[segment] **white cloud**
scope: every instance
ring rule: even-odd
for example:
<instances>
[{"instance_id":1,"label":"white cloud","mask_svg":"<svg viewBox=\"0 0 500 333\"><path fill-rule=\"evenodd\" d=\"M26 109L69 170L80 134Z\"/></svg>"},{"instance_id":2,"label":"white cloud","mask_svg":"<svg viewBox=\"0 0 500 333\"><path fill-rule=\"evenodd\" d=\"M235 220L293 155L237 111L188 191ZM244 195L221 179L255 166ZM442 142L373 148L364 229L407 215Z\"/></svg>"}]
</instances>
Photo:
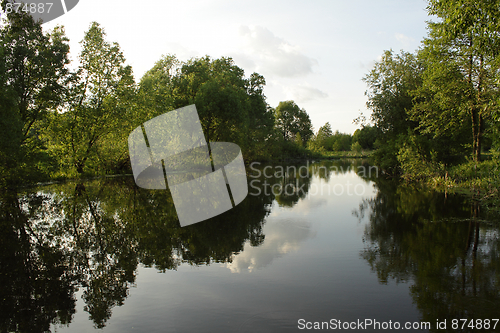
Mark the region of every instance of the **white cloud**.
<instances>
[{"instance_id":1,"label":"white cloud","mask_svg":"<svg viewBox=\"0 0 500 333\"><path fill-rule=\"evenodd\" d=\"M236 255L231 263L225 264L233 273L240 273L243 271L251 272L257 269L262 268L270 264L274 259L282 256L288 253L297 251L305 240L315 236L315 232L311 232L311 224L308 222L303 222L286 219L274 222L269 221L265 227L264 231L265 235L265 239L263 244L257 247L253 247L247 242L244 246L244 250L240 253Z\"/></svg>"},{"instance_id":2,"label":"white cloud","mask_svg":"<svg viewBox=\"0 0 500 333\"><path fill-rule=\"evenodd\" d=\"M246 39L247 44L245 53L248 59L250 57L255 65L254 70L265 76L272 75L280 77L297 77L306 75L312 72L313 66L318 64L316 60L303 54L298 47L291 44L285 40L276 36L265 27L257 26L253 27L245 26L241 26L239 30L239 34Z\"/></svg>"},{"instance_id":3,"label":"white cloud","mask_svg":"<svg viewBox=\"0 0 500 333\"><path fill-rule=\"evenodd\" d=\"M301 102L305 102L316 99L324 98L328 97L328 94L316 88L312 87L308 85L299 85L295 86L289 87L284 88L287 95L287 99L293 100L299 103Z\"/></svg>"}]
</instances>

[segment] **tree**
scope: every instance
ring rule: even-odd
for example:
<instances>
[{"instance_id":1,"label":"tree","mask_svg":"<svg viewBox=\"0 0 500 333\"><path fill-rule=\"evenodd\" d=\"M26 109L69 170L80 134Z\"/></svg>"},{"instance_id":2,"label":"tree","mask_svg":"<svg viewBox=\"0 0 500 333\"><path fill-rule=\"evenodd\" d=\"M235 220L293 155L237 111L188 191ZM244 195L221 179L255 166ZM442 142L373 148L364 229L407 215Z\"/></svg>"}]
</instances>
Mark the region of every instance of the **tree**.
<instances>
[{"instance_id":1,"label":"tree","mask_svg":"<svg viewBox=\"0 0 500 333\"><path fill-rule=\"evenodd\" d=\"M300 133L297 133L295 137L295 141L294 141L297 146L299 147L303 147L304 145L303 146L303 141L301 137Z\"/></svg>"},{"instance_id":2,"label":"tree","mask_svg":"<svg viewBox=\"0 0 500 333\"><path fill-rule=\"evenodd\" d=\"M330 139L333 135L330 123L328 121L326 124L321 127L320 128L316 136L317 145L327 150L331 150L331 144Z\"/></svg>"},{"instance_id":3,"label":"tree","mask_svg":"<svg viewBox=\"0 0 500 333\"><path fill-rule=\"evenodd\" d=\"M4 187L8 186L8 182L13 178L18 162L21 158L20 153L20 149L23 140L21 119L15 103L14 93L7 84L8 79L6 75L5 64L5 49L0 47L0 125L3 130L0 133L0 172L2 175L0 186Z\"/></svg>"},{"instance_id":4,"label":"tree","mask_svg":"<svg viewBox=\"0 0 500 333\"><path fill-rule=\"evenodd\" d=\"M441 20L437 22L429 22L429 37L425 40L422 55L426 60L427 67L424 84L430 94L430 101L423 103L414 112L415 117L422 123L422 127L438 136L447 130L451 131L470 120L473 159L477 162L481 160L481 147L487 121L498 111L498 73L500 69L500 34L500 1L482 0L477 1L459 0L455 1L429 0L428 11L430 15L435 15Z\"/></svg>"},{"instance_id":5,"label":"tree","mask_svg":"<svg viewBox=\"0 0 500 333\"><path fill-rule=\"evenodd\" d=\"M421 86L422 65L415 55L405 52L395 55L391 50L384 52L381 60L375 64L374 68L362 80L367 83L369 90L365 93L368 98L367 107L372 110L371 118L380 135L380 142L384 143L379 146L374 155L375 162L388 173L393 174L399 173L399 164L397 157L402 142L408 136L408 132L416 128L419 124L410 118L410 110L414 107L413 92Z\"/></svg>"},{"instance_id":6,"label":"tree","mask_svg":"<svg viewBox=\"0 0 500 333\"><path fill-rule=\"evenodd\" d=\"M201 58L195 58L183 63L179 62L174 56L168 55L158 61L152 69L147 72L141 80L139 94L140 105L139 109L144 109L143 114L150 115L148 119L171 110L192 104L196 105L204 133L207 141L231 141L239 144L245 155L255 157L266 154L269 149L274 128L274 119L272 111L267 105L263 91L265 84L265 78L257 73L252 73L249 78L245 78L243 69L237 66L231 58L212 59L208 56Z\"/></svg>"},{"instance_id":7,"label":"tree","mask_svg":"<svg viewBox=\"0 0 500 333\"><path fill-rule=\"evenodd\" d=\"M330 143L330 149L334 151L349 151L351 148L352 142L352 138L351 134L341 133L337 130L330 138L331 139L327 141Z\"/></svg>"},{"instance_id":8,"label":"tree","mask_svg":"<svg viewBox=\"0 0 500 333\"><path fill-rule=\"evenodd\" d=\"M364 126L360 129L356 129L356 131L354 132L352 137L353 143L359 143L362 149L367 149L371 150L374 149L374 145L379 135L378 130L376 127L368 125Z\"/></svg>"},{"instance_id":9,"label":"tree","mask_svg":"<svg viewBox=\"0 0 500 333\"><path fill-rule=\"evenodd\" d=\"M248 120L250 104L246 88L247 84L243 69L235 65L231 58L223 58L212 60L208 55L203 58L195 58L182 65L172 81L172 91L175 109L192 104L196 105L202 126L207 142L224 141L232 141L240 144L245 142L248 131Z\"/></svg>"},{"instance_id":10,"label":"tree","mask_svg":"<svg viewBox=\"0 0 500 333\"><path fill-rule=\"evenodd\" d=\"M105 40L105 31L94 21L82 40L82 50L79 57L80 63L78 70L74 75L74 80L66 112L53 115L51 138L55 144L54 148L62 159L67 156L67 167L73 167L78 174L82 175L90 159L97 164L104 164L103 157L114 145L118 145L116 153L111 159L128 160L126 141L126 137L132 128L130 123L131 115L130 104L135 92L135 84L131 67L124 65L125 59L117 43L110 43Z\"/></svg>"},{"instance_id":11,"label":"tree","mask_svg":"<svg viewBox=\"0 0 500 333\"><path fill-rule=\"evenodd\" d=\"M294 101L284 101L279 103L278 107L275 110L275 122L276 126L282 134L284 141L294 141L295 135L300 132L303 141L306 143L311 138L313 134L311 121L308 114L304 109L300 109Z\"/></svg>"},{"instance_id":12,"label":"tree","mask_svg":"<svg viewBox=\"0 0 500 333\"><path fill-rule=\"evenodd\" d=\"M143 115L143 119L141 123L169 111L175 109L174 104L174 99L172 94L173 86L172 82L177 73L178 70L182 63L173 55L163 55L148 72L144 74L140 81L138 95L138 106Z\"/></svg>"},{"instance_id":13,"label":"tree","mask_svg":"<svg viewBox=\"0 0 500 333\"><path fill-rule=\"evenodd\" d=\"M271 156L272 145L273 141L271 140L274 133L274 115L273 111L266 102L266 98L263 92L264 87L266 83L265 78L261 75L257 73L252 73L247 81L247 91L250 100L249 117L249 135L250 139L249 144L249 149L254 152L255 157Z\"/></svg>"},{"instance_id":14,"label":"tree","mask_svg":"<svg viewBox=\"0 0 500 333\"><path fill-rule=\"evenodd\" d=\"M69 71L67 67L69 63L68 55L69 47L63 28L57 27L52 31L44 34L40 22L35 22L29 13L12 11L7 14L7 24L0 31L0 56L1 60L0 89L0 110L2 117L2 142L0 149L3 167L23 174L23 179L28 179L27 175L37 173L37 165L40 161L43 144L39 136L40 131L37 127L45 118L50 110L57 108L62 102L65 96ZM0 3L5 14L8 1L4 0Z\"/></svg>"},{"instance_id":15,"label":"tree","mask_svg":"<svg viewBox=\"0 0 500 333\"><path fill-rule=\"evenodd\" d=\"M395 137L401 134L405 134L408 128L413 128L417 126L416 122L411 120L407 112L413 108L413 98L412 91L421 86L421 77L422 67L415 55L405 52L394 55L392 50L384 52L381 60L377 62L371 72L362 79L368 85L369 89L365 94L368 98L367 107L372 110L371 118L376 127L380 129L382 133L390 137Z\"/></svg>"}]
</instances>

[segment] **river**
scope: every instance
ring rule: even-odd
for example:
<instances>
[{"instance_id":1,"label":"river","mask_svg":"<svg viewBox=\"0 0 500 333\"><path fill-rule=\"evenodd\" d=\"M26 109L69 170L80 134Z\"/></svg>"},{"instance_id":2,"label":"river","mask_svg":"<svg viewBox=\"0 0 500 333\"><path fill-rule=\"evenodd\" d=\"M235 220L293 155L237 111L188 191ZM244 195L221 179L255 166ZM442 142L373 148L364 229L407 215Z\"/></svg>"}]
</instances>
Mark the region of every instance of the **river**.
<instances>
[{"instance_id":1,"label":"river","mask_svg":"<svg viewBox=\"0 0 500 333\"><path fill-rule=\"evenodd\" d=\"M131 176L116 177L48 185L3 194L1 198L1 286L2 294L0 331L41 332L88 332L99 329L105 332L287 332L317 329L378 331L404 329L421 332L500 330L498 322L500 265L499 219L466 197L414 187L385 179L378 169L360 160L340 160L281 166L253 164L246 169L250 193L234 208L214 218L181 228L169 190L147 190L136 187Z\"/></svg>"}]
</instances>

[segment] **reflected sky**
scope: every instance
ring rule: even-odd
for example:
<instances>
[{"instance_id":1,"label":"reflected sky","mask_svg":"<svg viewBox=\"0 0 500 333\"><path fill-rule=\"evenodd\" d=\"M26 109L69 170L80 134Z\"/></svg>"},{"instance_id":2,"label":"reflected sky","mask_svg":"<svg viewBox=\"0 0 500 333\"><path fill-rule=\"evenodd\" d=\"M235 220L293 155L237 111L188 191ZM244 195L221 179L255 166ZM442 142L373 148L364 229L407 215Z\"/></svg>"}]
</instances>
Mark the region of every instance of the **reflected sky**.
<instances>
[{"instance_id":1,"label":"reflected sky","mask_svg":"<svg viewBox=\"0 0 500 333\"><path fill-rule=\"evenodd\" d=\"M232 262L224 265L234 273L249 272L253 272L258 269L262 269L272 263L275 258L279 258L291 252L295 252L299 250L303 242L310 238L314 238L317 234L311 231L311 223L309 222L291 219L277 219L270 217L267 221L264 231L266 238L265 242L260 247L252 247L249 242L245 243L244 250L233 258Z\"/></svg>"},{"instance_id":2,"label":"reflected sky","mask_svg":"<svg viewBox=\"0 0 500 333\"><path fill-rule=\"evenodd\" d=\"M131 177L51 185L2 198L1 241L2 330L22 323L59 332L88 332L99 328L106 332L283 332L298 331L298 320L317 321L370 319L402 322L449 320L470 314L477 318L491 317L499 306L500 234L496 220L475 203L462 196L417 189L374 177L360 177L352 171L331 172L316 167L360 165L360 161L311 163L305 176L291 174L267 180L278 189L293 183L305 187L306 193L250 195L235 208L209 220L181 228L175 216L175 207L167 192L137 189Z\"/></svg>"}]
</instances>

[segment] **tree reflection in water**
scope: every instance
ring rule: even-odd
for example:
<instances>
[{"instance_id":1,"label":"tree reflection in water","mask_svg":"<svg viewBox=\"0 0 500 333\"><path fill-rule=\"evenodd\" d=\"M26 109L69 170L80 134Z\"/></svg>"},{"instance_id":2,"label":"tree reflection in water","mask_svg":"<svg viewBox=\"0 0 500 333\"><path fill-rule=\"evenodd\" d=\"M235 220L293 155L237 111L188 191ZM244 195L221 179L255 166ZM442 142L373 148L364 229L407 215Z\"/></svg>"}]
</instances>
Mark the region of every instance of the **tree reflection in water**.
<instances>
[{"instance_id":1,"label":"tree reflection in water","mask_svg":"<svg viewBox=\"0 0 500 333\"><path fill-rule=\"evenodd\" d=\"M498 218L481 212L478 203L460 196L421 190L378 179L377 184L379 191L372 200L364 200L354 214L361 218L368 214L369 222L364 233L365 250L360 254L377 274L380 283L386 284L391 280L397 282L411 282L410 293L422 315L422 320L433 323L447 319L449 327L452 319L488 319L497 318L500 305L500 242L498 224ZM464 326L464 331L475 330Z\"/></svg>"},{"instance_id":2,"label":"tree reflection in water","mask_svg":"<svg viewBox=\"0 0 500 333\"><path fill-rule=\"evenodd\" d=\"M138 264L154 267L160 271L174 270L183 263L194 265L207 265L211 263L231 263L235 255L242 251L247 240L254 248L263 243L265 238L262 230L265 218L269 214L274 195L249 196L235 208L209 220L186 227L180 228L171 196L167 191L137 189L131 176L111 179L103 179L76 184L70 183L42 187L37 190L20 193L4 193L0 199L1 214L1 265L2 301L0 305L0 331L48 332L51 324L69 324L75 311L75 291L83 287L84 310L88 312L96 328L103 328L111 316L113 307L122 305L128 295L128 291L135 281ZM271 184L284 180L272 178ZM291 203L299 201L299 197L291 199Z\"/></svg>"},{"instance_id":3,"label":"tree reflection in water","mask_svg":"<svg viewBox=\"0 0 500 333\"><path fill-rule=\"evenodd\" d=\"M251 251L231 265L247 243L256 248L265 242L263 227L273 202L283 207L291 207L305 198L313 183L312 176L326 182L330 177L346 175L351 170L369 166L360 160L314 163L302 169L302 173L292 172L269 178L249 173L249 181L256 179L261 186L265 180L277 191L288 186L289 190L250 195L235 208L207 221L180 228L169 191L138 189L130 176L76 183L69 183L46 186L17 193L0 193L0 281L1 285L0 331L44 332L49 330L51 324L69 324L75 312L76 293L80 288L85 307L96 328L103 328L111 316L113 307L123 304L136 280L138 266L155 267L158 271L176 270L182 263L196 266L222 262L234 270L250 268L247 262L253 258ZM478 205L462 197L415 189L379 179L366 177L365 182L373 181L379 192L372 199L364 200L354 214L361 218L367 215L369 222L363 236L366 246L361 255L376 273L381 284L391 281L411 283L411 294L425 321L466 318L495 318L499 302L499 234L497 225L486 221L495 219L482 213ZM298 234L297 243L308 234ZM280 239L268 246L280 246Z\"/></svg>"}]
</instances>

